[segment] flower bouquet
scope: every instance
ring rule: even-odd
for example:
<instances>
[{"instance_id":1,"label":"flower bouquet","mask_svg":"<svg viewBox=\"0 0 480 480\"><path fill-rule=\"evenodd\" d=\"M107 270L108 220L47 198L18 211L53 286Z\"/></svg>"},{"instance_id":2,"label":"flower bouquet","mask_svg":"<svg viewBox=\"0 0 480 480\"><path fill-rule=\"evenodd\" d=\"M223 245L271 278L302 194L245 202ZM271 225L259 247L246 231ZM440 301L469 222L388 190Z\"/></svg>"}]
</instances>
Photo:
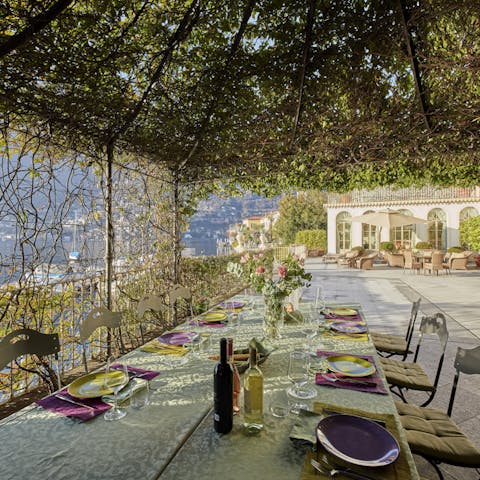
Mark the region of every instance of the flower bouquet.
<instances>
[{"instance_id":1,"label":"flower bouquet","mask_svg":"<svg viewBox=\"0 0 480 480\"><path fill-rule=\"evenodd\" d=\"M239 263L229 263L227 267L228 271L245 280L257 292L262 294L265 302L264 327L265 339L272 340L280 338L280 329L283 323L283 302L293 291L303 286L308 286L311 279L311 274L304 271L303 260L291 254L274 269L273 256L263 253L253 254L247 253L241 257Z\"/></svg>"}]
</instances>

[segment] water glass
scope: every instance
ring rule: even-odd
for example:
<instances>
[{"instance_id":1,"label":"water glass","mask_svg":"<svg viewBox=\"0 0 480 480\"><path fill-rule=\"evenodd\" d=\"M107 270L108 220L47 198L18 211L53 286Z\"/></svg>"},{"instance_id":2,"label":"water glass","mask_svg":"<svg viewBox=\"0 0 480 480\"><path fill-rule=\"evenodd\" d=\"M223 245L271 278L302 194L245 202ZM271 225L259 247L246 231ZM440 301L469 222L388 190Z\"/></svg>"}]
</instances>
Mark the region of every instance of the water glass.
<instances>
[{"instance_id":1,"label":"water glass","mask_svg":"<svg viewBox=\"0 0 480 480\"><path fill-rule=\"evenodd\" d=\"M269 400L269 410L272 416L279 418L285 418L290 412L290 408L288 396L286 390L278 390L280 391L271 392Z\"/></svg>"},{"instance_id":2,"label":"water glass","mask_svg":"<svg viewBox=\"0 0 480 480\"><path fill-rule=\"evenodd\" d=\"M309 375L310 354L304 351L294 350L296 351L291 352L289 358L288 373L288 377L293 384L293 387L289 388L287 391L290 396L300 399L310 399L316 397L316 389L307 386Z\"/></svg>"},{"instance_id":3,"label":"water glass","mask_svg":"<svg viewBox=\"0 0 480 480\"><path fill-rule=\"evenodd\" d=\"M114 394L114 404L113 408L104 413L105 420L110 421L118 420L124 417L127 413L125 409L118 408L118 393L128 384L129 380L128 369L126 364L119 365L112 369L110 360L109 358L106 368L106 374L104 380L104 386L107 388L112 390Z\"/></svg>"},{"instance_id":4,"label":"water glass","mask_svg":"<svg viewBox=\"0 0 480 480\"><path fill-rule=\"evenodd\" d=\"M132 408L136 409L140 409L146 406L150 403L150 387L149 382L145 380L137 379L138 381L134 387L130 399L130 404Z\"/></svg>"}]
</instances>

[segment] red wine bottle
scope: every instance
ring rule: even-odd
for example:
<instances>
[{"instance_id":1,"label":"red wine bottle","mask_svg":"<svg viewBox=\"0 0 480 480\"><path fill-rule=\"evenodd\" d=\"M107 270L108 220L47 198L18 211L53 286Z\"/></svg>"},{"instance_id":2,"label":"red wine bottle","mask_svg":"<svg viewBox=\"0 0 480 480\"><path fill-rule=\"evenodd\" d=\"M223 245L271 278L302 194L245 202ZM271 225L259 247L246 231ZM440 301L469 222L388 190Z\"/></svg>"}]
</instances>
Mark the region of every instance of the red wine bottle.
<instances>
[{"instance_id":1,"label":"red wine bottle","mask_svg":"<svg viewBox=\"0 0 480 480\"><path fill-rule=\"evenodd\" d=\"M225 434L231 431L233 426L233 371L231 366L227 360L227 339L223 337L220 341L220 362L215 366L214 373L214 428L216 432Z\"/></svg>"}]
</instances>

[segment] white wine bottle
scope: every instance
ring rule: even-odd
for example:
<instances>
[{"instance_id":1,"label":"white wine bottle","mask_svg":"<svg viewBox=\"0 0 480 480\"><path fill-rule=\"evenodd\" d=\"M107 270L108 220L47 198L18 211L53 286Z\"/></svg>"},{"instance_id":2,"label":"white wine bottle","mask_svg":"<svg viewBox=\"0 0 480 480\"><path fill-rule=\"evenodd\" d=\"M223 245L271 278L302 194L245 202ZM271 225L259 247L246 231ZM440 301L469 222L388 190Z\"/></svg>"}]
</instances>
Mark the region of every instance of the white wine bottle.
<instances>
[{"instance_id":1,"label":"white wine bottle","mask_svg":"<svg viewBox=\"0 0 480 480\"><path fill-rule=\"evenodd\" d=\"M250 347L250 356L249 367L246 371L244 377L244 427L251 433L259 432L263 427L263 375L257 364L257 351L255 347Z\"/></svg>"}]
</instances>

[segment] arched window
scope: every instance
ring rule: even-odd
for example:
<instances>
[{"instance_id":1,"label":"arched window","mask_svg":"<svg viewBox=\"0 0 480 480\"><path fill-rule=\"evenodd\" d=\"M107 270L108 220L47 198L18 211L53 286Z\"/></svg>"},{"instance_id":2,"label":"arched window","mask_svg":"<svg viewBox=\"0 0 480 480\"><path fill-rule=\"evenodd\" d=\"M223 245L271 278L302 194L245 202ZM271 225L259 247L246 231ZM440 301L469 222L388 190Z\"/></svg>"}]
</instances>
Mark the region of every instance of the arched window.
<instances>
[{"instance_id":1,"label":"arched window","mask_svg":"<svg viewBox=\"0 0 480 480\"><path fill-rule=\"evenodd\" d=\"M374 225L362 223L362 246L366 249L373 250L377 250L377 227ZM371 211L372 210L364 212L364 214L373 213L375 212Z\"/></svg>"},{"instance_id":2,"label":"arched window","mask_svg":"<svg viewBox=\"0 0 480 480\"><path fill-rule=\"evenodd\" d=\"M459 218L459 223L461 224L462 222L471 218L479 216L479 213L476 208L472 207L466 207L460 211Z\"/></svg>"},{"instance_id":3,"label":"arched window","mask_svg":"<svg viewBox=\"0 0 480 480\"><path fill-rule=\"evenodd\" d=\"M392 227L390 231L390 241L394 244L397 249L404 248L412 248L413 244L414 225L405 225L403 226ZM405 215L409 216L413 216L412 212L406 209L400 209L399 212Z\"/></svg>"},{"instance_id":4,"label":"arched window","mask_svg":"<svg viewBox=\"0 0 480 480\"><path fill-rule=\"evenodd\" d=\"M437 208L430 211L427 218L428 222L428 240L431 244L433 248L438 249L445 249L446 226L446 213L441 209Z\"/></svg>"},{"instance_id":5,"label":"arched window","mask_svg":"<svg viewBox=\"0 0 480 480\"><path fill-rule=\"evenodd\" d=\"M336 228L337 252L342 252L351 249L351 215L347 212L340 212L336 218Z\"/></svg>"}]
</instances>

